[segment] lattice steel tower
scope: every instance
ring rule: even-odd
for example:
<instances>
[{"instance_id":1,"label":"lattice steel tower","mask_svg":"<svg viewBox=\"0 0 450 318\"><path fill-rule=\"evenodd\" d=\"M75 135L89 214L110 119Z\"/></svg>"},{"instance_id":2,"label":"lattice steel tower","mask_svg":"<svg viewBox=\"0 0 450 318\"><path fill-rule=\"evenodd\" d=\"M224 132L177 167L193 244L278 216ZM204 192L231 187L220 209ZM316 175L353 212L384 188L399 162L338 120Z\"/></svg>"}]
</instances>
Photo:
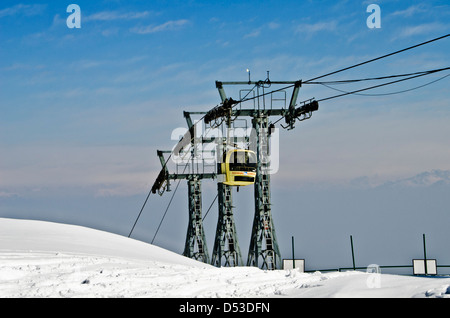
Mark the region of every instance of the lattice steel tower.
<instances>
[{"instance_id":1,"label":"lattice steel tower","mask_svg":"<svg viewBox=\"0 0 450 318\"><path fill-rule=\"evenodd\" d=\"M189 172L169 174L162 152L158 152L163 168L160 173L152 188L153 193L162 189L169 190L170 180L177 179L186 179L188 183L189 209L189 222L183 255L217 266L242 266L243 262L236 231L236 224L234 218L232 193L233 183L225 182L219 178L223 173L220 163L224 160L227 149L235 141L230 139L229 132L234 121L241 117L251 117L252 127L251 136L245 138L249 148L248 152L256 153L256 165L254 181L254 217L248 253L247 266L254 266L266 269L277 269L281 264L281 257L276 235L272 212L270 188L271 156L271 138L275 125L269 122L269 116L277 116L285 119L286 126L282 128L293 129L296 120L302 121L311 117L313 112L318 110L318 103L313 99L302 102L301 106L297 107L297 98L302 81L283 81L271 82L268 77L265 81L252 82L249 77L249 82L224 82L216 81L216 86L222 101L221 105L214 108L207 112L183 112L188 124L189 130L170 154L179 153L189 145L190 147L191 168ZM202 218L202 210L201 179L217 179L218 217L214 246L211 259L209 258ZM197 146L206 142L216 142L216 171L208 173L195 168L194 159L197 154ZM203 122L210 125L221 126L225 121L227 132L227 137L209 139L195 136L195 126L190 118L190 114L203 114ZM226 96L223 85L254 85L252 89L243 89L239 92L240 100L236 101ZM286 108L286 93L284 89L280 89L265 93L265 89L273 84L290 84L293 90L289 105ZM253 108L242 109L242 103L253 100ZM249 177L241 176L241 181ZM241 173L247 176L247 171ZM280 101L285 105L278 105ZM254 95L247 98L250 93ZM187 163L184 168L188 167Z\"/></svg>"}]
</instances>

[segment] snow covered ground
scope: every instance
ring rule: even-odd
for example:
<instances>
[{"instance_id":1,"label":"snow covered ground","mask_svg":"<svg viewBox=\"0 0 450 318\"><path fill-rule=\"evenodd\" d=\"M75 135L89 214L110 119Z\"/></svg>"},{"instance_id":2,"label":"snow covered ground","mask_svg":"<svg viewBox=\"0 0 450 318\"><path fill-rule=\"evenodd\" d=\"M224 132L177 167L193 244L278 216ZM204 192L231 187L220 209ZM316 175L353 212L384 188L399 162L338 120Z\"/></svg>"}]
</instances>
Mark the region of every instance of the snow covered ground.
<instances>
[{"instance_id":1,"label":"snow covered ground","mask_svg":"<svg viewBox=\"0 0 450 318\"><path fill-rule=\"evenodd\" d=\"M302 273L297 270L286 270L266 271L251 267L217 268L201 263L149 244L110 233L77 226L37 221L0 218L0 297L169 297L173 298L198 297L216 298L221 297L241 298L344 297L365 297L369 298L382 297L431 297L435 298L442 297L450 298L450 278L429 278L357 272Z\"/></svg>"}]
</instances>

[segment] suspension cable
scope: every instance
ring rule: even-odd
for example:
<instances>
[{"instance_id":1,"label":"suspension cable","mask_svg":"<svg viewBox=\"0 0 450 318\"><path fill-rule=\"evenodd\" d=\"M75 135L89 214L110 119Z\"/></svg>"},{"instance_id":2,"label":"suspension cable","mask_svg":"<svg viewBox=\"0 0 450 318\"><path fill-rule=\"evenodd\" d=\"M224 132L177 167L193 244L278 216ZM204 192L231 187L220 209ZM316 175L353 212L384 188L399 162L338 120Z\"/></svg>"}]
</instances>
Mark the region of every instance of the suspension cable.
<instances>
[{"instance_id":1,"label":"suspension cable","mask_svg":"<svg viewBox=\"0 0 450 318\"><path fill-rule=\"evenodd\" d=\"M345 68L332 72L304 81L304 83L312 81L328 76L339 73L343 71L367 64L381 59L401 53L430 43L443 39L450 36L450 34L446 34L446 35L435 38L406 48L372 59Z\"/></svg>"},{"instance_id":2,"label":"suspension cable","mask_svg":"<svg viewBox=\"0 0 450 318\"><path fill-rule=\"evenodd\" d=\"M345 84L359 82L365 81L380 80L393 78L400 77L404 77L413 75L417 75L426 73L426 74L438 72L448 70L450 69L450 67L445 67L447 68L433 69L435 70L422 71L411 73L401 74L391 75L379 77L364 78L360 79L340 80L333 81L307 82L303 84L315 84L326 85Z\"/></svg>"},{"instance_id":3,"label":"suspension cable","mask_svg":"<svg viewBox=\"0 0 450 318\"><path fill-rule=\"evenodd\" d=\"M424 42L402 49L382 56L381 56L347 67L319 76L300 82L303 84L308 84L311 82L321 78L342 72L351 69L373 62L378 60L398 54L418 47L440 40L449 37L450 33ZM292 84L266 93L265 93L254 96L240 101L241 102L249 101L267 95L293 87L296 85Z\"/></svg>"},{"instance_id":4,"label":"suspension cable","mask_svg":"<svg viewBox=\"0 0 450 318\"><path fill-rule=\"evenodd\" d=\"M422 74L416 75L401 79L381 84L372 86L365 88L360 89L349 92L347 92L340 94L321 99L317 100L319 102L336 98L352 94L354 94L359 92L368 90L385 86L389 85L419 77L431 74L432 73L424 73Z\"/></svg>"},{"instance_id":5,"label":"suspension cable","mask_svg":"<svg viewBox=\"0 0 450 318\"><path fill-rule=\"evenodd\" d=\"M445 78L450 76L450 73L446 75L429 82L412 88L394 92L387 93L369 94L364 94L348 92L343 90L341 90L331 86L324 83L320 84L322 85L329 88L340 92L363 96L385 96L398 94L407 92L415 90L427 86L444 79Z\"/></svg>"}]
</instances>

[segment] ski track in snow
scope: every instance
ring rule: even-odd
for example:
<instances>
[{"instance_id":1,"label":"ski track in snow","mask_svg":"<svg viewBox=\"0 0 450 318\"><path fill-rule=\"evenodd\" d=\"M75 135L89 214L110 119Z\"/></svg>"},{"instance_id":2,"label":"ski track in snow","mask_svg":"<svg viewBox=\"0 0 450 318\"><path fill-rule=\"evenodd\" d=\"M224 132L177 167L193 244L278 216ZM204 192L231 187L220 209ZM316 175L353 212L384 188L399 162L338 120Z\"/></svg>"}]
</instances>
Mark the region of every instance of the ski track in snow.
<instances>
[{"instance_id":1,"label":"ski track in snow","mask_svg":"<svg viewBox=\"0 0 450 318\"><path fill-rule=\"evenodd\" d=\"M225 297L229 298L322 297L415 297L450 298L450 278L428 278L383 274L379 276L362 272L353 272L303 273L297 270L283 270L267 271L252 267L218 268L192 260L155 246L110 233L74 226L37 221L0 219L0 298L18 298L125 297L129 298L152 297L191 298L195 297L214 298ZM368 287L374 278L377 285L375 289Z\"/></svg>"}]
</instances>

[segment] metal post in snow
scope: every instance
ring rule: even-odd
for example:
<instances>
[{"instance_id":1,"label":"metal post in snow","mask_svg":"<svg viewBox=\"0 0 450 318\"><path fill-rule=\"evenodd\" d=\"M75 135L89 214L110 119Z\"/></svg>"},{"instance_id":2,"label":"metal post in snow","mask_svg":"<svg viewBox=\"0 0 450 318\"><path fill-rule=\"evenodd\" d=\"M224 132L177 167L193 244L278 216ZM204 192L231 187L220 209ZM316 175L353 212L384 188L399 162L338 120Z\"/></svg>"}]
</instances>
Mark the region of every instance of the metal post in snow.
<instances>
[{"instance_id":1,"label":"metal post in snow","mask_svg":"<svg viewBox=\"0 0 450 318\"><path fill-rule=\"evenodd\" d=\"M353 266L353 270L356 270L355 261L354 253L353 242L352 235L350 235L351 247L352 256Z\"/></svg>"},{"instance_id":2,"label":"metal post in snow","mask_svg":"<svg viewBox=\"0 0 450 318\"><path fill-rule=\"evenodd\" d=\"M292 253L293 265L293 269L295 269L295 262L294 247L294 236L292 236Z\"/></svg>"},{"instance_id":3,"label":"metal post in snow","mask_svg":"<svg viewBox=\"0 0 450 318\"><path fill-rule=\"evenodd\" d=\"M428 274L427 269L427 260L426 249L426 245L425 234L423 234L423 241L424 255L424 259L425 271L425 275L427 275Z\"/></svg>"}]
</instances>

